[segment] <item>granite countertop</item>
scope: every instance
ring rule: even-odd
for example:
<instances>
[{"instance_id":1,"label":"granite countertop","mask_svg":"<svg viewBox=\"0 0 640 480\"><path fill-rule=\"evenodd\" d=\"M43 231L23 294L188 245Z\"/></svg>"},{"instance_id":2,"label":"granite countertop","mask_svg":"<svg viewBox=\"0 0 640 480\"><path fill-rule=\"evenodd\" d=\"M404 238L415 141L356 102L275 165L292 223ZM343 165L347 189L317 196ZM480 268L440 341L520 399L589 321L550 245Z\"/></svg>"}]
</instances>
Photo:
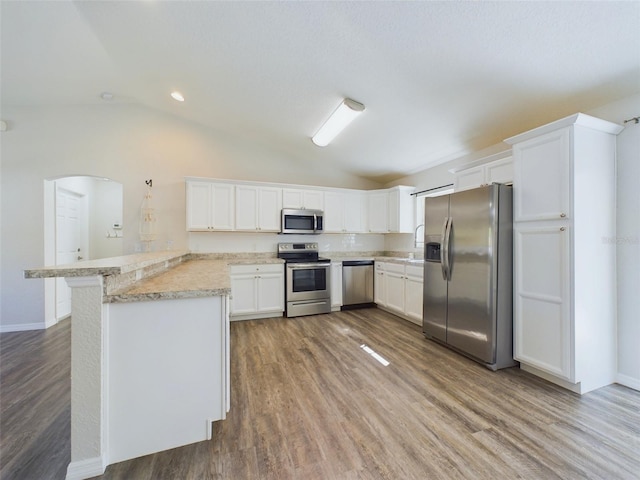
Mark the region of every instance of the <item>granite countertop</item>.
<instances>
[{"instance_id":1,"label":"granite countertop","mask_svg":"<svg viewBox=\"0 0 640 480\"><path fill-rule=\"evenodd\" d=\"M375 261L390 263L421 266L425 263L423 259L414 259L402 257L375 257Z\"/></svg>"},{"instance_id":2,"label":"granite countertop","mask_svg":"<svg viewBox=\"0 0 640 480\"><path fill-rule=\"evenodd\" d=\"M221 258L217 255L195 255L195 256L179 264L160 273L138 281L134 284L106 295L104 301L108 303L116 303L165 299L192 298L223 295L231 294L229 265L266 264L283 264L284 260L276 258L258 258L250 256L225 256Z\"/></svg>"},{"instance_id":3,"label":"granite countertop","mask_svg":"<svg viewBox=\"0 0 640 480\"><path fill-rule=\"evenodd\" d=\"M25 278L80 277L78 276L113 275L123 274L143 268L158 264L189 255L188 251L161 251L135 254L92 260L78 262L73 264L52 266L30 269L24 271Z\"/></svg>"},{"instance_id":4,"label":"granite countertop","mask_svg":"<svg viewBox=\"0 0 640 480\"><path fill-rule=\"evenodd\" d=\"M158 274L141 280L132 285L105 296L104 301L108 303L117 303L164 299L193 298L222 295L227 295L231 293L228 260L199 260L188 260Z\"/></svg>"}]
</instances>

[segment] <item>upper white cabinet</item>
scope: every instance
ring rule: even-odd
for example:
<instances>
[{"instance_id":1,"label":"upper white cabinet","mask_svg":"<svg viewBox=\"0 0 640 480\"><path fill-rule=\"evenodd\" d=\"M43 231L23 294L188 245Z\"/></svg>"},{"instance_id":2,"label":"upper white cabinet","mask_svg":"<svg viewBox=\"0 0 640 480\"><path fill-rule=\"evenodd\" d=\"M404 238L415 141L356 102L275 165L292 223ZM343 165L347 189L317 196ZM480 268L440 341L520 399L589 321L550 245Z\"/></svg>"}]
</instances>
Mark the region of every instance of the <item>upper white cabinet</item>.
<instances>
[{"instance_id":1,"label":"upper white cabinet","mask_svg":"<svg viewBox=\"0 0 640 480\"><path fill-rule=\"evenodd\" d=\"M282 189L274 187L262 187L247 185L236 185L236 199L235 222L236 230L275 232L279 232L281 227Z\"/></svg>"},{"instance_id":2,"label":"upper white cabinet","mask_svg":"<svg viewBox=\"0 0 640 480\"><path fill-rule=\"evenodd\" d=\"M454 189L456 191L466 190L496 183L510 183L514 181L513 164L511 155L505 156L505 153L500 153L474 162L466 167L450 170L455 174Z\"/></svg>"},{"instance_id":3,"label":"upper white cabinet","mask_svg":"<svg viewBox=\"0 0 640 480\"><path fill-rule=\"evenodd\" d=\"M324 193L322 190L306 189L298 189L284 188L282 192L282 208L306 209L324 210Z\"/></svg>"},{"instance_id":4,"label":"upper white cabinet","mask_svg":"<svg viewBox=\"0 0 640 480\"><path fill-rule=\"evenodd\" d=\"M186 207L187 231L215 231L219 230L257 232L281 232L281 208L324 210L324 233L413 233L415 205L411 196L415 187L397 186L389 189L369 191L334 188L285 186L255 182L234 182L230 180L221 180L186 177Z\"/></svg>"},{"instance_id":5,"label":"upper white cabinet","mask_svg":"<svg viewBox=\"0 0 640 480\"><path fill-rule=\"evenodd\" d=\"M514 356L524 369L579 393L584 393L614 382L616 370L616 333L615 244L606 240L615 237L615 136L622 130L621 126L582 114L577 114L506 140L513 145L514 180Z\"/></svg>"},{"instance_id":6,"label":"upper white cabinet","mask_svg":"<svg viewBox=\"0 0 640 480\"><path fill-rule=\"evenodd\" d=\"M389 228L388 228L389 194L387 190L380 190L378 191L371 191L367 193L367 209L368 213L367 220L367 231L370 233L388 233Z\"/></svg>"},{"instance_id":7,"label":"upper white cabinet","mask_svg":"<svg viewBox=\"0 0 640 480\"><path fill-rule=\"evenodd\" d=\"M188 231L234 230L234 185L230 184L221 184L203 181L197 181L195 182L187 182L186 186L187 226Z\"/></svg>"},{"instance_id":8,"label":"upper white cabinet","mask_svg":"<svg viewBox=\"0 0 640 480\"><path fill-rule=\"evenodd\" d=\"M514 154L517 158L514 183L519 187L514 189L514 218L515 222L542 220L556 220L570 217L571 203L570 195L572 190L570 172L572 161L572 128L567 127L548 133L514 145Z\"/></svg>"},{"instance_id":9,"label":"upper white cabinet","mask_svg":"<svg viewBox=\"0 0 640 480\"><path fill-rule=\"evenodd\" d=\"M354 191L327 190L324 194L324 231L327 233L360 233L365 231L365 201L364 192Z\"/></svg>"},{"instance_id":10,"label":"upper white cabinet","mask_svg":"<svg viewBox=\"0 0 640 480\"><path fill-rule=\"evenodd\" d=\"M367 231L371 233L412 233L415 226L415 203L411 197L414 187L401 186L397 186L390 189L382 190L375 190L367 193L368 221Z\"/></svg>"}]
</instances>

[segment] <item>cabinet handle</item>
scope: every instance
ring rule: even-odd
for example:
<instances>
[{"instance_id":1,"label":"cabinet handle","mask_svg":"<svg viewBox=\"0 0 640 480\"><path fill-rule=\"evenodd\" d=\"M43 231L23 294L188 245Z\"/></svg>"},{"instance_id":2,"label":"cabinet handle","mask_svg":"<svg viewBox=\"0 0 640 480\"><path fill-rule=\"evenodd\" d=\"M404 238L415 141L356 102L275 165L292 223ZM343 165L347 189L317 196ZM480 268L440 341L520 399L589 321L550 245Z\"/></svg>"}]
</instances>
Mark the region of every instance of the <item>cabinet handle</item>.
<instances>
[{"instance_id":1,"label":"cabinet handle","mask_svg":"<svg viewBox=\"0 0 640 480\"><path fill-rule=\"evenodd\" d=\"M566 216L566 214L565 213L561 213L560 216L561 218L565 218Z\"/></svg>"},{"instance_id":2,"label":"cabinet handle","mask_svg":"<svg viewBox=\"0 0 640 480\"><path fill-rule=\"evenodd\" d=\"M565 231L565 227L560 227L560 231L564 232Z\"/></svg>"}]
</instances>

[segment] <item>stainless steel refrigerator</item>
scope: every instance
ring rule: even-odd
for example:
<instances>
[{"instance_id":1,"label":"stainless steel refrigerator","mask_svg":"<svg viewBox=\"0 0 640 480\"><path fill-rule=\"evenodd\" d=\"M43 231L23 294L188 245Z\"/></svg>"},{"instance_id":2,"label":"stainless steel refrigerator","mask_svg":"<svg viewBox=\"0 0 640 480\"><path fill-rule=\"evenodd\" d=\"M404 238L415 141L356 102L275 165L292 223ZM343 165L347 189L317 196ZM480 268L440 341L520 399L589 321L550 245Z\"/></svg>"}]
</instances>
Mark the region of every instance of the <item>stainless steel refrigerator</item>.
<instances>
[{"instance_id":1,"label":"stainless steel refrigerator","mask_svg":"<svg viewBox=\"0 0 640 480\"><path fill-rule=\"evenodd\" d=\"M423 330L426 337L441 343L483 364L493 370L518 365L513 359L512 320L512 187L493 183L484 187L425 199L425 240Z\"/></svg>"}]
</instances>

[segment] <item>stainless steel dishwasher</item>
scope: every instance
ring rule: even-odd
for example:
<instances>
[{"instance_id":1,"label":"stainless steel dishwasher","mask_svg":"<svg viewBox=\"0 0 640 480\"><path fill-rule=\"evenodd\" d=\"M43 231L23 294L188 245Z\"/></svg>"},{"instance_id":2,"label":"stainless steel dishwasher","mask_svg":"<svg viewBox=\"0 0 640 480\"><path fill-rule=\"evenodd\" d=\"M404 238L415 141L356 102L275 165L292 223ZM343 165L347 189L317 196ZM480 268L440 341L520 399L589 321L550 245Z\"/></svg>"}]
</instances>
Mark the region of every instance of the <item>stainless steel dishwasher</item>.
<instances>
[{"instance_id":1,"label":"stainless steel dishwasher","mask_svg":"<svg viewBox=\"0 0 640 480\"><path fill-rule=\"evenodd\" d=\"M352 261L343 261L342 265L343 279L343 304L342 309L364 307L373 305L374 299L374 262L371 260L354 260Z\"/></svg>"}]
</instances>

